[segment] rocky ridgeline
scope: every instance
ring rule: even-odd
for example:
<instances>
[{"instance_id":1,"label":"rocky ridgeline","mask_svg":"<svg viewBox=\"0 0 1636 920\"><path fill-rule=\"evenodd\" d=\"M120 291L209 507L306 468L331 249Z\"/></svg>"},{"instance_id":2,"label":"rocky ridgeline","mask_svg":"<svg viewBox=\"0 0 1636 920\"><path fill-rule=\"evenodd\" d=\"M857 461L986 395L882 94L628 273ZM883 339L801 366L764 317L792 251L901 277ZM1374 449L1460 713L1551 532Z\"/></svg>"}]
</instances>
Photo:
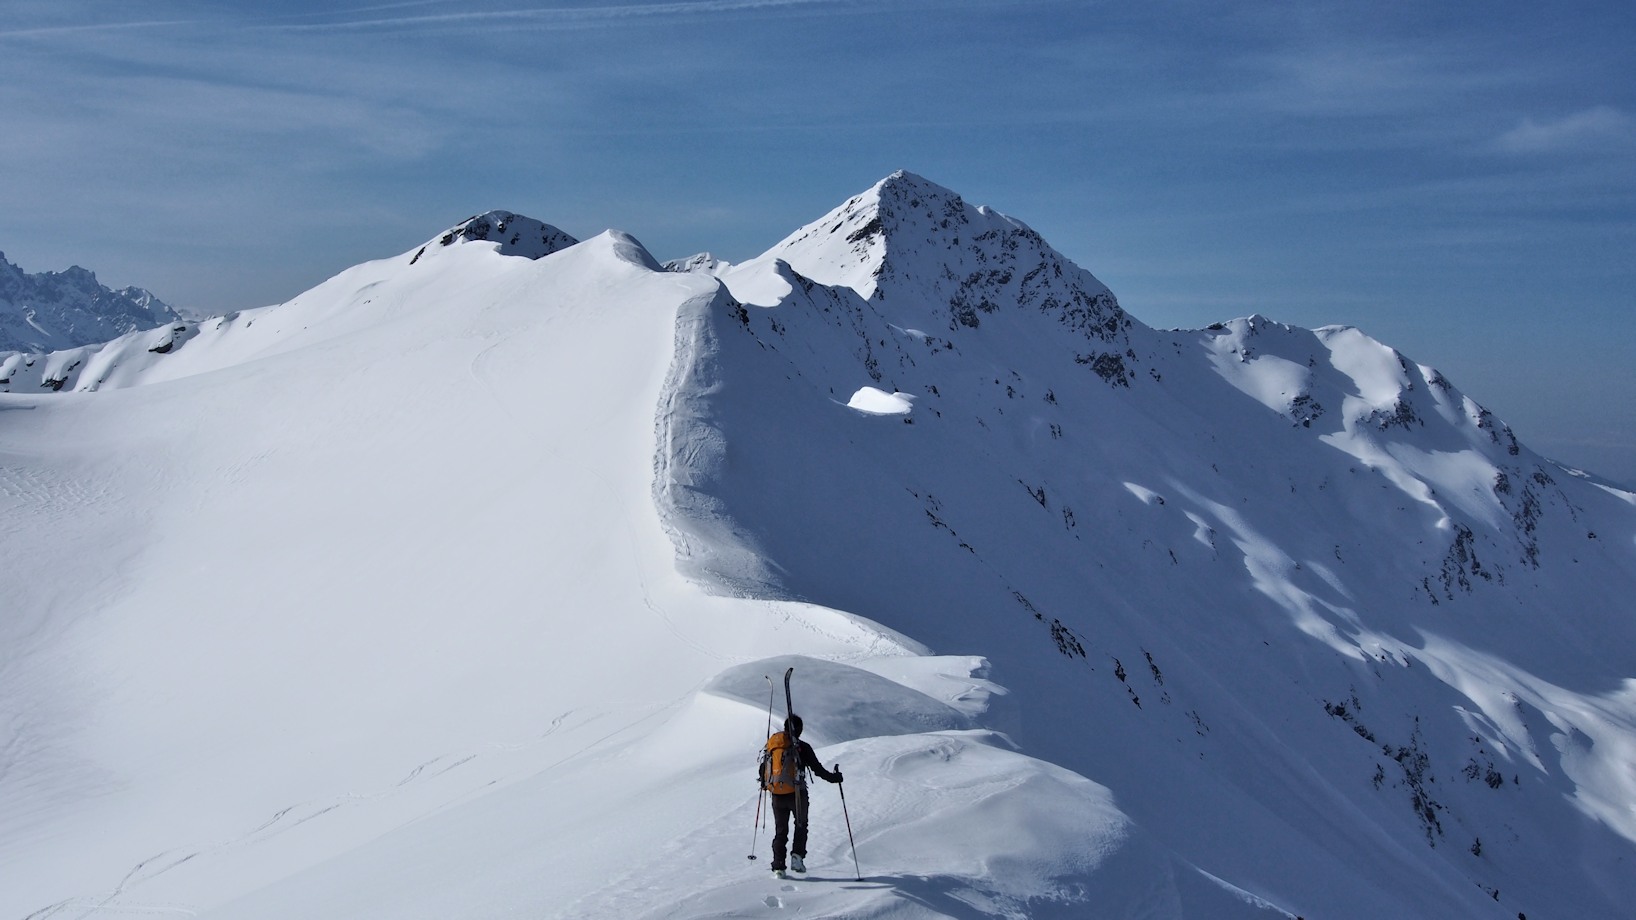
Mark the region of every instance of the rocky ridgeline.
<instances>
[{"instance_id":1,"label":"rocky ridgeline","mask_svg":"<svg viewBox=\"0 0 1636 920\"><path fill-rule=\"evenodd\" d=\"M498 245L498 252L503 255L537 259L578 243L576 238L553 226L532 218L501 210L492 210L467 219L420 248L410 259L412 264L422 259L430 249L450 246L460 242L491 242Z\"/></svg>"}]
</instances>

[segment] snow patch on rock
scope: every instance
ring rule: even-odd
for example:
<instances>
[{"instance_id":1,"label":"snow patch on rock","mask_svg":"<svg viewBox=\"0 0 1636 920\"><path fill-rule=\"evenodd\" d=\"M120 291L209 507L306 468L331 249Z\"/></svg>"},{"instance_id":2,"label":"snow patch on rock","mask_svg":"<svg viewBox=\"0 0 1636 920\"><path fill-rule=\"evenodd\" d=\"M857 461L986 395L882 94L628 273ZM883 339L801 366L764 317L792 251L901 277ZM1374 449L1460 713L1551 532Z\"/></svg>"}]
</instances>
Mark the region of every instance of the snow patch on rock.
<instances>
[{"instance_id":1,"label":"snow patch on rock","mask_svg":"<svg viewBox=\"0 0 1636 920\"><path fill-rule=\"evenodd\" d=\"M888 393L875 387L864 386L858 389L847 402L848 407L867 415L897 415L906 416L913 412L915 396L899 392Z\"/></svg>"}]
</instances>

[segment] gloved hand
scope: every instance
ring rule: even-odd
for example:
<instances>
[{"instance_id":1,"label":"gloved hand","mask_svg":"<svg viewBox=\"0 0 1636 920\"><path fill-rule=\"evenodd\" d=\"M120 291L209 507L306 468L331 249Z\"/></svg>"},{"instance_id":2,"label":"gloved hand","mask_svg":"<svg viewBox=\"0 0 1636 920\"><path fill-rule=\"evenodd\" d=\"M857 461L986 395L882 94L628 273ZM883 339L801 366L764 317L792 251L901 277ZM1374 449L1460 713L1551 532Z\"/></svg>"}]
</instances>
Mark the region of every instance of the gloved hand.
<instances>
[{"instance_id":1,"label":"gloved hand","mask_svg":"<svg viewBox=\"0 0 1636 920\"><path fill-rule=\"evenodd\" d=\"M843 782L844 778L837 765L836 769L833 771L836 777L835 782L839 784L839 783Z\"/></svg>"}]
</instances>

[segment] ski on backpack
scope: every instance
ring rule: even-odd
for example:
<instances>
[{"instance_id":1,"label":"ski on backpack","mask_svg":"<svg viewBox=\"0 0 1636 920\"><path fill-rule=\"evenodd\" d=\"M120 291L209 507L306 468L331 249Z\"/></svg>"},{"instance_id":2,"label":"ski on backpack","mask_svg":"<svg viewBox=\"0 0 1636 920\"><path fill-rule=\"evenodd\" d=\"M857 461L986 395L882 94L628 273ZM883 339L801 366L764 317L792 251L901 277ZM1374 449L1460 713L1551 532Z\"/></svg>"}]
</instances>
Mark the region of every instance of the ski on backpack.
<instances>
[{"instance_id":1,"label":"ski on backpack","mask_svg":"<svg viewBox=\"0 0 1636 920\"><path fill-rule=\"evenodd\" d=\"M793 667L789 667L784 676L784 683L786 702L786 718L783 731L771 734L766 743L762 763L763 790L776 795L785 795L797 792L800 780L799 748L797 740L790 731L790 719L793 713L790 685Z\"/></svg>"},{"instance_id":2,"label":"ski on backpack","mask_svg":"<svg viewBox=\"0 0 1636 920\"><path fill-rule=\"evenodd\" d=\"M795 673L795 666L791 665L784 672L784 737L790 737L790 720L795 719L795 705L790 700L790 674ZM790 760L795 761L795 771L798 783L802 769L802 748L795 743L795 738L789 738L790 746Z\"/></svg>"},{"instance_id":3,"label":"ski on backpack","mask_svg":"<svg viewBox=\"0 0 1636 920\"><path fill-rule=\"evenodd\" d=\"M784 684L786 703L785 736L789 735L790 725L793 718L793 708L791 692L791 679L794 669L792 665L786 671L784 678ZM795 769L798 775L800 769L799 758L799 749L795 740L792 736L789 740Z\"/></svg>"},{"instance_id":4,"label":"ski on backpack","mask_svg":"<svg viewBox=\"0 0 1636 920\"><path fill-rule=\"evenodd\" d=\"M793 709L791 697L791 678L794 669L792 665L786 671L784 678L784 686L786 702L786 723L793 714Z\"/></svg>"}]
</instances>

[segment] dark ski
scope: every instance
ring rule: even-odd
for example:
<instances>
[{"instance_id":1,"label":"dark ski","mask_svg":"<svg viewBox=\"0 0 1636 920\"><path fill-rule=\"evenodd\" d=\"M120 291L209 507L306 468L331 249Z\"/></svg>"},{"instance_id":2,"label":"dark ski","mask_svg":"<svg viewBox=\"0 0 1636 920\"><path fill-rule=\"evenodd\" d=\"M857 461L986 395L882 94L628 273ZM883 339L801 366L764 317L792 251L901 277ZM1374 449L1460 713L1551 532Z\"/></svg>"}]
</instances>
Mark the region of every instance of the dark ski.
<instances>
[{"instance_id":1,"label":"dark ski","mask_svg":"<svg viewBox=\"0 0 1636 920\"><path fill-rule=\"evenodd\" d=\"M791 718L793 714L793 708L790 684L794 669L792 665L786 671L784 678L784 685L786 701L786 712L785 731L789 734L791 727ZM790 741L795 759L795 768L798 782L803 781L799 742L791 732Z\"/></svg>"},{"instance_id":2,"label":"dark ski","mask_svg":"<svg viewBox=\"0 0 1636 920\"><path fill-rule=\"evenodd\" d=\"M793 716L793 708L791 700L791 693L790 684L794 668L791 666L786 671L784 678L784 685L786 701L786 722L792 714Z\"/></svg>"}]
</instances>

